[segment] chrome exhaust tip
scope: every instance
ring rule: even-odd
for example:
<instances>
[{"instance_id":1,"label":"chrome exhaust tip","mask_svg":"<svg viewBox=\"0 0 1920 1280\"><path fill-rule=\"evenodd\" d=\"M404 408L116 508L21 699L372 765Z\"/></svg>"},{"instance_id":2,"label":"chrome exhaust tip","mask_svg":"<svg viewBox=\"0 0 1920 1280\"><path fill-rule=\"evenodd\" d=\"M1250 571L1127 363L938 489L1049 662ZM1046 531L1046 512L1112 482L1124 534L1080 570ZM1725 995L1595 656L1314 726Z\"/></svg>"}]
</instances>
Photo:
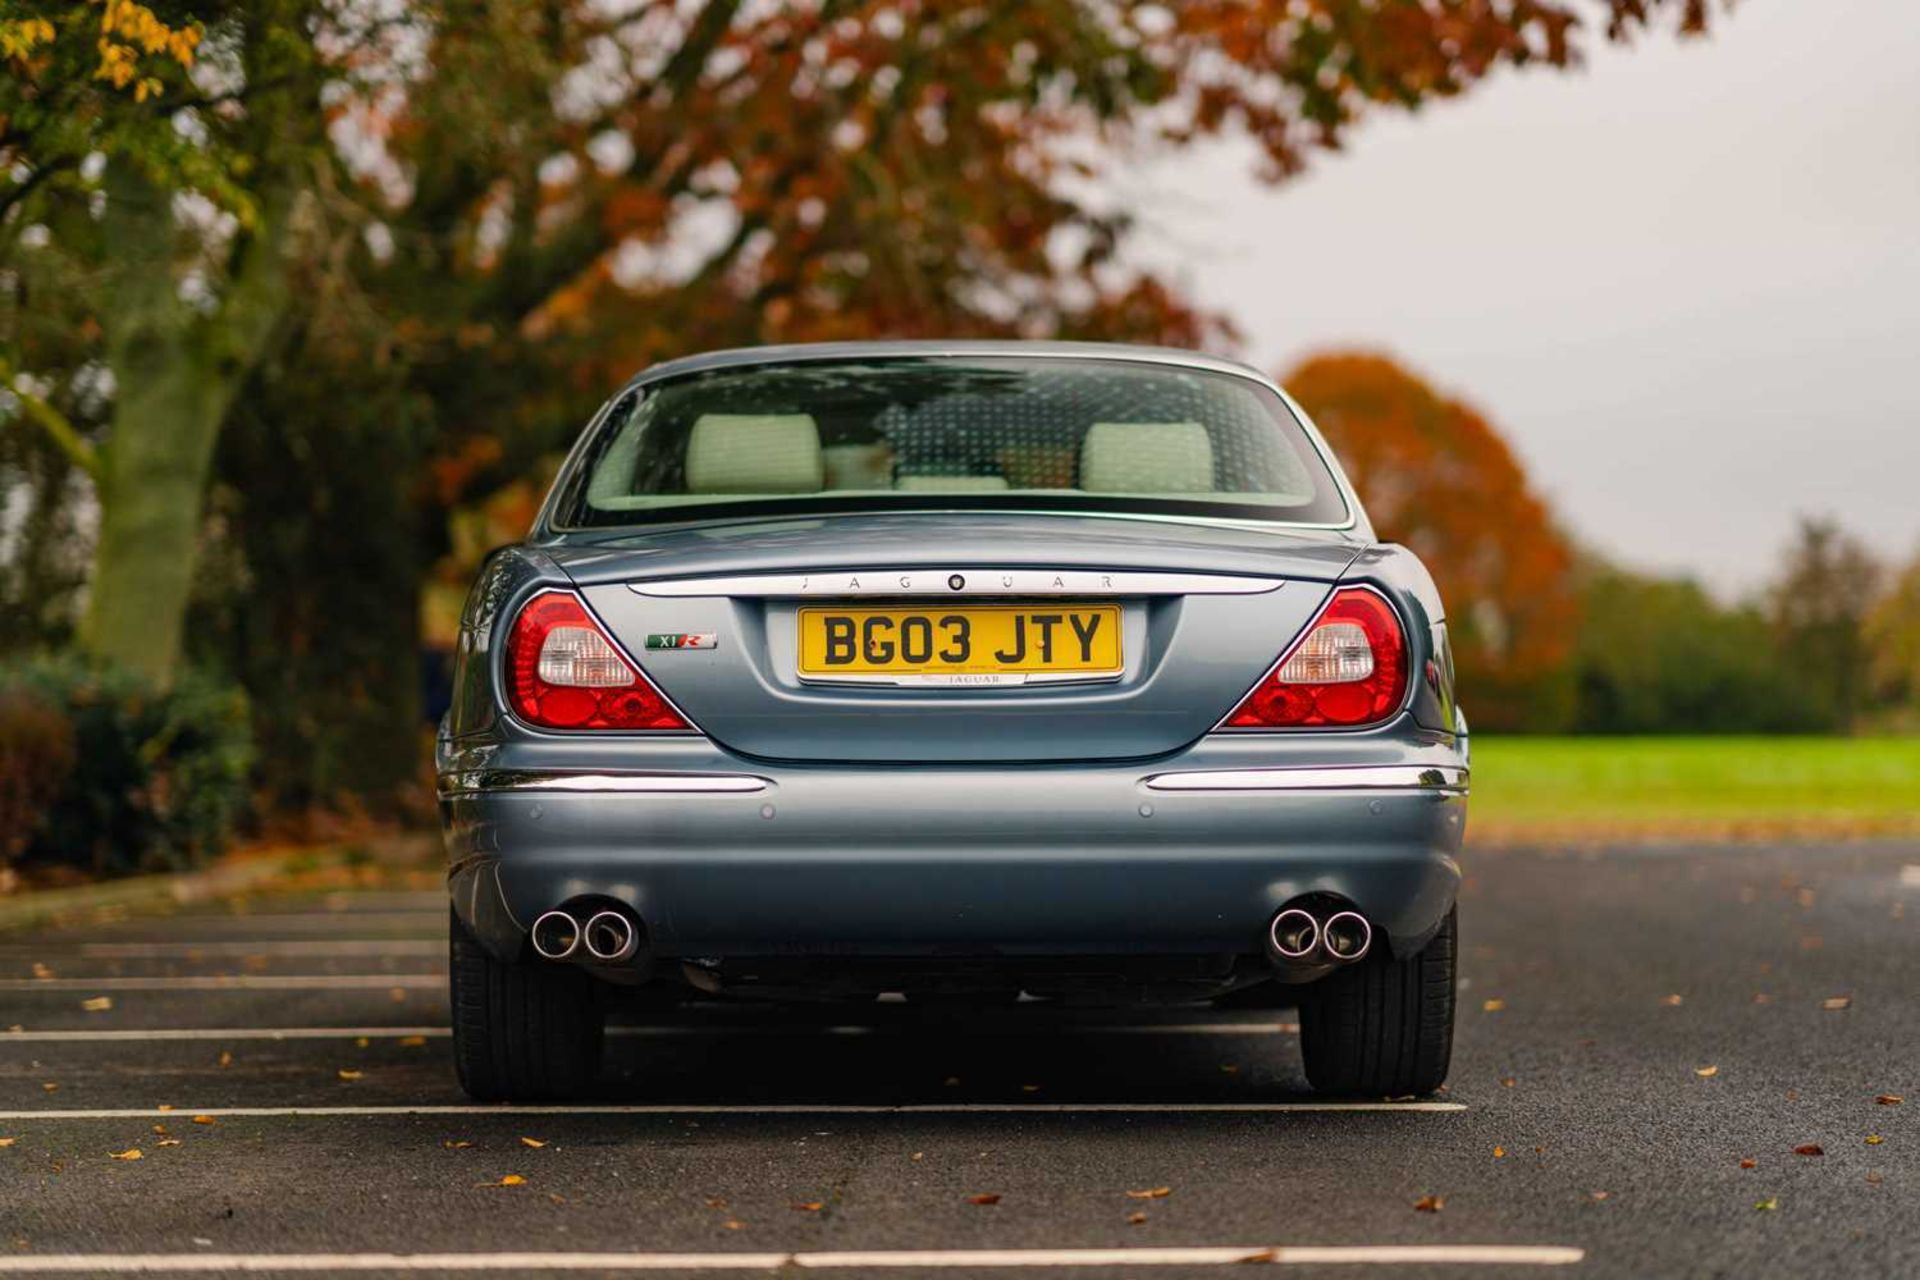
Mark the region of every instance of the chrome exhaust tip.
<instances>
[{"instance_id":1,"label":"chrome exhaust tip","mask_svg":"<svg viewBox=\"0 0 1920 1280\"><path fill-rule=\"evenodd\" d=\"M1356 961L1365 956L1370 947L1372 930L1365 918L1356 912L1342 911L1328 918L1321 930L1322 945L1330 958L1342 962Z\"/></svg>"},{"instance_id":2,"label":"chrome exhaust tip","mask_svg":"<svg viewBox=\"0 0 1920 1280\"><path fill-rule=\"evenodd\" d=\"M1320 939L1321 929L1314 917L1306 911L1298 908L1289 908L1278 913L1271 922L1269 934L1272 951L1285 960L1302 960L1311 955Z\"/></svg>"},{"instance_id":3,"label":"chrome exhaust tip","mask_svg":"<svg viewBox=\"0 0 1920 1280\"><path fill-rule=\"evenodd\" d=\"M529 935L535 951L544 958L557 961L571 958L580 947L582 932L579 922L568 912L561 910L550 910L537 917L530 928Z\"/></svg>"},{"instance_id":4,"label":"chrome exhaust tip","mask_svg":"<svg viewBox=\"0 0 1920 1280\"><path fill-rule=\"evenodd\" d=\"M639 949L639 933L633 922L624 914L613 910L603 910L590 917L581 932L586 949L593 959L602 963L620 963L632 958Z\"/></svg>"}]
</instances>

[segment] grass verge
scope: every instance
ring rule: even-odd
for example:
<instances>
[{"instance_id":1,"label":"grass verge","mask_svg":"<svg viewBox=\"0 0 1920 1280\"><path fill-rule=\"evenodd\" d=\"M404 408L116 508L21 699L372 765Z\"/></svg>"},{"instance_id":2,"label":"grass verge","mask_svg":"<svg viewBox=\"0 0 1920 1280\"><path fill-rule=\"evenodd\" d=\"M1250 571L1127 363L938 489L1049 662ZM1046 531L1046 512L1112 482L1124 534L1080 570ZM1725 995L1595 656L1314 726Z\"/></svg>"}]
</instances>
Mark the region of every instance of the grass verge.
<instances>
[{"instance_id":1,"label":"grass verge","mask_svg":"<svg viewBox=\"0 0 1920 1280\"><path fill-rule=\"evenodd\" d=\"M1516 843L1543 840L1647 840L1828 839L1920 836L1920 737L1876 738L1751 737L1573 738L1475 736L1470 836L1477 843Z\"/></svg>"}]
</instances>

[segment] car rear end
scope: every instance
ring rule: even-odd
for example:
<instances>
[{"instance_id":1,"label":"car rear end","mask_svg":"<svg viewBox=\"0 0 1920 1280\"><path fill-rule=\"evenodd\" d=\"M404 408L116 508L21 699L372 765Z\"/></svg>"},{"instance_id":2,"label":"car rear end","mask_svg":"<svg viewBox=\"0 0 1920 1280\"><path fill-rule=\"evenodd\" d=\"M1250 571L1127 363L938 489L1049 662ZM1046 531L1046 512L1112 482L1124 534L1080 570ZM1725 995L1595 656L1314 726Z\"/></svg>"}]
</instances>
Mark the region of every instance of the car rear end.
<instances>
[{"instance_id":1,"label":"car rear end","mask_svg":"<svg viewBox=\"0 0 1920 1280\"><path fill-rule=\"evenodd\" d=\"M1382 980L1443 951L1450 1026L1452 918L1466 791L1466 753L1438 596L1410 553L1378 544L1311 429L1257 374L1195 357L1109 348L897 348L756 353L655 371L616 400L570 460L532 538L494 558L472 595L440 761L456 917L455 978L497 1005L509 988L582 1011L567 1062L585 1061L609 990L788 999L869 999L880 995L1127 1002L1298 997L1345 987L1378 1004ZM462 1074L485 1097L563 1091L565 1064L512 1072L472 1010ZM1407 1069L1322 1066L1316 1084L1398 1092L1439 1083L1445 1047L1409 1022Z\"/></svg>"}]
</instances>

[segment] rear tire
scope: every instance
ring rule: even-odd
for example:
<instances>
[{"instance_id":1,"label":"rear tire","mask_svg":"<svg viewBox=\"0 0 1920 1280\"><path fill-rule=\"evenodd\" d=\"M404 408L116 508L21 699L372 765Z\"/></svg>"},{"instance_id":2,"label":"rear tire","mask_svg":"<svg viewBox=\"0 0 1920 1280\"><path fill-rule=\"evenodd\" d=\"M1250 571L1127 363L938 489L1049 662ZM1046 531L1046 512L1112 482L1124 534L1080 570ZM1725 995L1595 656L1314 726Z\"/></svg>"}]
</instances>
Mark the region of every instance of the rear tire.
<instances>
[{"instance_id":1,"label":"rear tire","mask_svg":"<svg viewBox=\"0 0 1920 1280\"><path fill-rule=\"evenodd\" d=\"M1456 911L1450 910L1440 929L1419 953L1397 961L1380 948L1359 962L1342 967L1305 990L1300 1011L1301 1041L1307 1078L1318 1092L1385 1097L1428 1094L1443 1084L1449 1068L1454 1019L1457 940Z\"/></svg>"},{"instance_id":2,"label":"rear tire","mask_svg":"<svg viewBox=\"0 0 1920 1280\"><path fill-rule=\"evenodd\" d=\"M594 980L578 968L544 962L510 963L497 960L476 940L455 912L450 918L450 985L454 1058L461 1087L474 1099L485 1102L521 1102L564 1099L578 1096L592 1085L598 1073L604 1036L604 1013L595 998Z\"/></svg>"}]
</instances>

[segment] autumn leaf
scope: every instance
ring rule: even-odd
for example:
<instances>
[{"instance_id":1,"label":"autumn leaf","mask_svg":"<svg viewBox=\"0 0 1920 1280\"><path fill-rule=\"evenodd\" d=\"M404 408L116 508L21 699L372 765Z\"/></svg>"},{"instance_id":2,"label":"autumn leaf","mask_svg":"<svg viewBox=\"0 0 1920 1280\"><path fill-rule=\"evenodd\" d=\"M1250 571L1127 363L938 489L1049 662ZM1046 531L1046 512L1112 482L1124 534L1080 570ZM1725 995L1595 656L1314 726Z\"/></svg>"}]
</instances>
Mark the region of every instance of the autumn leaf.
<instances>
[{"instance_id":1,"label":"autumn leaf","mask_svg":"<svg viewBox=\"0 0 1920 1280\"><path fill-rule=\"evenodd\" d=\"M1492 1148L1492 1156L1496 1159L1501 1159L1505 1157L1506 1151L1503 1146L1497 1145Z\"/></svg>"},{"instance_id":2,"label":"autumn leaf","mask_svg":"<svg viewBox=\"0 0 1920 1280\"><path fill-rule=\"evenodd\" d=\"M1148 1220L1148 1216L1143 1212L1137 1211L1129 1214L1127 1220L1130 1225L1144 1225Z\"/></svg>"},{"instance_id":3,"label":"autumn leaf","mask_svg":"<svg viewBox=\"0 0 1920 1280\"><path fill-rule=\"evenodd\" d=\"M1500 1082L1502 1087L1511 1089L1515 1087L1517 1083L1516 1078L1511 1076L1501 1077Z\"/></svg>"},{"instance_id":4,"label":"autumn leaf","mask_svg":"<svg viewBox=\"0 0 1920 1280\"><path fill-rule=\"evenodd\" d=\"M1498 1012L1504 1010L1505 1006L1505 1002L1503 998L1491 998L1483 1001L1483 1012Z\"/></svg>"},{"instance_id":5,"label":"autumn leaf","mask_svg":"<svg viewBox=\"0 0 1920 1280\"><path fill-rule=\"evenodd\" d=\"M191 1123L199 1125L213 1125L217 1123L215 1117L208 1115L194 1115L191 1119Z\"/></svg>"},{"instance_id":6,"label":"autumn leaf","mask_svg":"<svg viewBox=\"0 0 1920 1280\"><path fill-rule=\"evenodd\" d=\"M467 1140L444 1140L442 1146L448 1149L463 1149L472 1146L471 1142Z\"/></svg>"},{"instance_id":7,"label":"autumn leaf","mask_svg":"<svg viewBox=\"0 0 1920 1280\"><path fill-rule=\"evenodd\" d=\"M1876 1104L1881 1105L1901 1105L1904 1100L1903 1095L1887 1094L1880 1094L1875 1097Z\"/></svg>"},{"instance_id":8,"label":"autumn leaf","mask_svg":"<svg viewBox=\"0 0 1920 1280\"><path fill-rule=\"evenodd\" d=\"M997 1193L981 1193L965 1197L967 1203L978 1206L991 1206L1000 1203L1002 1196Z\"/></svg>"},{"instance_id":9,"label":"autumn leaf","mask_svg":"<svg viewBox=\"0 0 1920 1280\"><path fill-rule=\"evenodd\" d=\"M84 1000L80 1005L83 1010L89 1012L103 1012L111 1010L113 1006L113 1002L111 996L101 995Z\"/></svg>"},{"instance_id":10,"label":"autumn leaf","mask_svg":"<svg viewBox=\"0 0 1920 1280\"><path fill-rule=\"evenodd\" d=\"M1164 1198L1171 1194L1171 1188L1165 1186L1142 1190L1126 1190L1126 1197L1142 1200Z\"/></svg>"},{"instance_id":11,"label":"autumn leaf","mask_svg":"<svg viewBox=\"0 0 1920 1280\"><path fill-rule=\"evenodd\" d=\"M17 1138L8 1136L10 1137L0 1137L0 1148L12 1147L17 1142Z\"/></svg>"},{"instance_id":12,"label":"autumn leaf","mask_svg":"<svg viewBox=\"0 0 1920 1280\"><path fill-rule=\"evenodd\" d=\"M1822 1145L1815 1143L1806 1143L1793 1147L1793 1154L1805 1157L1820 1157L1825 1155Z\"/></svg>"},{"instance_id":13,"label":"autumn leaf","mask_svg":"<svg viewBox=\"0 0 1920 1280\"><path fill-rule=\"evenodd\" d=\"M824 1202L818 1201L810 1201L808 1202L796 1202L790 1205L790 1208L797 1212L819 1212L825 1208Z\"/></svg>"},{"instance_id":14,"label":"autumn leaf","mask_svg":"<svg viewBox=\"0 0 1920 1280\"><path fill-rule=\"evenodd\" d=\"M484 1188L511 1187L525 1184L526 1180L523 1176L509 1173L496 1182L481 1183L476 1185Z\"/></svg>"},{"instance_id":15,"label":"autumn leaf","mask_svg":"<svg viewBox=\"0 0 1920 1280\"><path fill-rule=\"evenodd\" d=\"M724 1229L732 1231L736 1231L744 1229L747 1224L741 1220L735 1219L730 1219L722 1224Z\"/></svg>"},{"instance_id":16,"label":"autumn leaf","mask_svg":"<svg viewBox=\"0 0 1920 1280\"><path fill-rule=\"evenodd\" d=\"M1752 1158L1744 1158L1739 1161L1739 1168L1746 1170L1750 1170L1757 1167L1757 1161Z\"/></svg>"},{"instance_id":17,"label":"autumn leaf","mask_svg":"<svg viewBox=\"0 0 1920 1280\"><path fill-rule=\"evenodd\" d=\"M1417 1212L1432 1213L1439 1213L1444 1207L1445 1202L1444 1197L1433 1194L1426 1194L1415 1201L1413 1207Z\"/></svg>"},{"instance_id":18,"label":"autumn leaf","mask_svg":"<svg viewBox=\"0 0 1920 1280\"><path fill-rule=\"evenodd\" d=\"M1606 1190L1594 1190L1589 1193L1589 1199L1595 1202L1601 1202L1607 1200L1611 1197L1611 1192Z\"/></svg>"},{"instance_id":19,"label":"autumn leaf","mask_svg":"<svg viewBox=\"0 0 1920 1280\"><path fill-rule=\"evenodd\" d=\"M59 1082L43 1082L41 1086L44 1092L51 1094L58 1091L60 1087Z\"/></svg>"},{"instance_id":20,"label":"autumn leaf","mask_svg":"<svg viewBox=\"0 0 1920 1280\"><path fill-rule=\"evenodd\" d=\"M524 1136L519 1139L521 1144L529 1148L536 1149L543 1148L548 1145L546 1141Z\"/></svg>"},{"instance_id":21,"label":"autumn leaf","mask_svg":"<svg viewBox=\"0 0 1920 1280\"><path fill-rule=\"evenodd\" d=\"M160 1147L173 1147L182 1145L181 1140L169 1137L160 1139L156 1145Z\"/></svg>"},{"instance_id":22,"label":"autumn leaf","mask_svg":"<svg viewBox=\"0 0 1920 1280\"><path fill-rule=\"evenodd\" d=\"M1865 1144L1871 1146L1881 1145L1884 1141L1884 1136L1877 1134L1870 1134L1864 1140Z\"/></svg>"},{"instance_id":23,"label":"autumn leaf","mask_svg":"<svg viewBox=\"0 0 1920 1280\"><path fill-rule=\"evenodd\" d=\"M1754 1207L1757 1211L1772 1212L1778 1209L1778 1197L1768 1197L1756 1202Z\"/></svg>"},{"instance_id":24,"label":"autumn leaf","mask_svg":"<svg viewBox=\"0 0 1920 1280\"><path fill-rule=\"evenodd\" d=\"M353 1082L362 1079L364 1075L363 1071L351 1069L340 1069L336 1072L340 1081L347 1082Z\"/></svg>"},{"instance_id":25,"label":"autumn leaf","mask_svg":"<svg viewBox=\"0 0 1920 1280\"><path fill-rule=\"evenodd\" d=\"M1851 996L1835 996L1823 1000L1821 1008L1828 1011L1838 1011L1848 1009L1851 1004Z\"/></svg>"},{"instance_id":26,"label":"autumn leaf","mask_svg":"<svg viewBox=\"0 0 1920 1280\"><path fill-rule=\"evenodd\" d=\"M54 970L42 962L34 962L32 966L32 975L35 979L44 980L53 979L56 975Z\"/></svg>"},{"instance_id":27,"label":"autumn leaf","mask_svg":"<svg viewBox=\"0 0 1920 1280\"><path fill-rule=\"evenodd\" d=\"M1670 994L1662 998L1661 1005L1668 1007L1676 1007L1683 1004L1683 997L1679 994Z\"/></svg>"},{"instance_id":28,"label":"autumn leaf","mask_svg":"<svg viewBox=\"0 0 1920 1280\"><path fill-rule=\"evenodd\" d=\"M423 1047L427 1042L425 1037L421 1035L409 1035L398 1040L397 1044L401 1047Z\"/></svg>"},{"instance_id":29,"label":"autumn leaf","mask_svg":"<svg viewBox=\"0 0 1920 1280\"><path fill-rule=\"evenodd\" d=\"M109 1158L120 1161L136 1161L143 1158L143 1153L140 1148L134 1147L121 1152L111 1153Z\"/></svg>"},{"instance_id":30,"label":"autumn leaf","mask_svg":"<svg viewBox=\"0 0 1920 1280\"><path fill-rule=\"evenodd\" d=\"M217 1065L221 1068L225 1068L231 1066L234 1060L234 1055L229 1051L222 1051L217 1061Z\"/></svg>"},{"instance_id":31,"label":"autumn leaf","mask_svg":"<svg viewBox=\"0 0 1920 1280\"><path fill-rule=\"evenodd\" d=\"M1694 1068L1694 1074L1699 1077L1704 1078L1710 1078L1717 1075L1719 1068L1715 1064Z\"/></svg>"},{"instance_id":32,"label":"autumn leaf","mask_svg":"<svg viewBox=\"0 0 1920 1280\"><path fill-rule=\"evenodd\" d=\"M711 1197L706 1199L705 1204L707 1208L717 1210L724 1210L729 1207L729 1203L725 1198L719 1197Z\"/></svg>"}]
</instances>

